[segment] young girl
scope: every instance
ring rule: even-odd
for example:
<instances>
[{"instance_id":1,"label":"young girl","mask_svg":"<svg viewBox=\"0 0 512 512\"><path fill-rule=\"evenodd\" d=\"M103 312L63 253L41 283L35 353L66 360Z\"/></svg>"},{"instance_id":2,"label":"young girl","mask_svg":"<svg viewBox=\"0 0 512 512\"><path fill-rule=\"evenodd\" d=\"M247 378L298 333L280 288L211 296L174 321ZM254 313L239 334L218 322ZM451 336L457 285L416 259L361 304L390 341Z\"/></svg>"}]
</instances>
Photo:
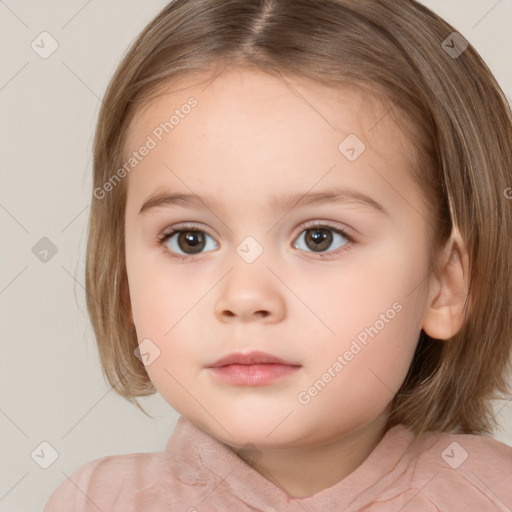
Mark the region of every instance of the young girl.
<instances>
[{"instance_id":1,"label":"young girl","mask_svg":"<svg viewBox=\"0 0 512 512\"><path fill-rule=\"evenodd\" d=\"M90 462L66 479L50 498L44 511L361 511L512 511L512 448L489 437L496 426L491 401L506 393L512 341L512 119L508 101L479 55L454 28L414 0L174 0L144 29L118 68L108 88L99 117L94 148L94 182L86 265L87 302L106 377L117 392L130 400L158 391L181 416L163 452L108 456Z\"/></svg>"}]
</instances>

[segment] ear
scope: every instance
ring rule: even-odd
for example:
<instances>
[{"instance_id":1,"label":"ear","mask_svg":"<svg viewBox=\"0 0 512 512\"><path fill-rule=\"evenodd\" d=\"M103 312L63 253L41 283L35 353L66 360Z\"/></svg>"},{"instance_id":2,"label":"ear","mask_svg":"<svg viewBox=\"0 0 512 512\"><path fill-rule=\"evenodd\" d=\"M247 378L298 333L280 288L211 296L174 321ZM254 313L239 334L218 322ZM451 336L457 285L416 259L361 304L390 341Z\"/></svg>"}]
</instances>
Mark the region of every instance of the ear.
<instances>
[{"instance_id":1,"label":"ear","mask_svg":"<svg viewBox=\"0 0 512 512\"><path fill-rule=\"evenodd\" d=\"M431 277L428 300L422 327L426 334L435 339L448 339L454 336L461 328L464 322L463 305L468 292L467 280L469 267L469 259L465 245L459 236L452 236L441 251L437 274Z\"/></svg>"},{"instance_id":2,"label":"ear","mask_svg":"<svg viewBox=\"0 0 512 512\"><path fill-rule=\"evenodd\" d=\"M122 306L126 316L126 318L131 327L135 327L131 305L130 294L129 289L128 278L125 272L122 282L121 291L121 300Z\"/></svg>"}]
</instances>

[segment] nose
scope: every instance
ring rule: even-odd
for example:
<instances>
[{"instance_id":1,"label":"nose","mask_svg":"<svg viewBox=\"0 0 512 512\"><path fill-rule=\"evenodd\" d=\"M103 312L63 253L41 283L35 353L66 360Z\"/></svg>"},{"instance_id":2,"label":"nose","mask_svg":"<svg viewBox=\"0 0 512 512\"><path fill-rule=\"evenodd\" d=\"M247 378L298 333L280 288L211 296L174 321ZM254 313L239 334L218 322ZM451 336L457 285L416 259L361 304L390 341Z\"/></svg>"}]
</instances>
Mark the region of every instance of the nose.
<instances>
[{"instance_id":1,"label":"nose","mask_svg":"<svg viewBox=\"0 0 512 512\"><path fill-rule=\"evenodd\" d=\"M238 321L242 322L263 321L270 323L281 321L285 313L285 304L280 288L280 282L268 268L263 265L256 267L244 263L240 265L236 265L227 275L221 284L219 294L215 304L215 314L221 322L229 322Z\"/></svg>"}]
</instances>

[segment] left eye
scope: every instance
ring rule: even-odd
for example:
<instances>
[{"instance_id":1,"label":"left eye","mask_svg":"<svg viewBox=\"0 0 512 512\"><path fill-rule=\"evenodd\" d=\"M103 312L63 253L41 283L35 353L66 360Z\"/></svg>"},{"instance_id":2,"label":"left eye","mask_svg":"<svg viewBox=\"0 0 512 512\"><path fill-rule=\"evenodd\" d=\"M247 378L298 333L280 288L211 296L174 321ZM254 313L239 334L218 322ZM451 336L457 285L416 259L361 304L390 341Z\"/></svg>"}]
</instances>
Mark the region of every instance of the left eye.
<instances>
[{"instance_id":1,"label":"left eye","mask_svg":"<svg viewBox=\"0 0 512 512\"><path fill-rule=\"evenodd\" d=\"M298 242L294 243L294 248L303 249L300 245L301 240L312 252L320 253L330 248L335 238L348 240L340 246L334 249L345 247L352 240L344 230L325 225L318 224L316 225L310 226L303 230L298 238Z\"/></svg>"}]
</instances>

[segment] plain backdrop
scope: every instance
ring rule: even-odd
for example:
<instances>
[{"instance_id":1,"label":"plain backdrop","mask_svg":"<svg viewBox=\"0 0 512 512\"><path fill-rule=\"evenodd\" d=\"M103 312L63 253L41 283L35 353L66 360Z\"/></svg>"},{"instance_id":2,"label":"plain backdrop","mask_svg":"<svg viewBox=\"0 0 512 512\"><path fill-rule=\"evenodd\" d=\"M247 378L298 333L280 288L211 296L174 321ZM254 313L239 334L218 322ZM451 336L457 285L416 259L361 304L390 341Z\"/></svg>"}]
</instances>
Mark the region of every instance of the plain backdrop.
<instances>
[{"instance_id":1,"label":"plain backdrop","mask_svg":"<svg viewBox=\"0 0 512 512\"><path fill-rule=\"evenodd\" d=\"M91 197L91 144L100 101L118 62L134 38L168 1L164 0L54 0L38 1L0 0L1 66L0 74L1 148L0 222L2 233L0 279L1 338L0 381L0 434L1 446L0 511L39 512L50 495L64 479L88 461L107 455L163 450L179 415L157 394L139 401L156 419L152 420L115 393L102 377L93 333L85 308L84 271L87 222ZM475 46L491 68L506 94L512 98L512 71L510 52L512 45L512 0L428 0L423 2L446 19ZM495 411L501 427L494 437L512 446L512 404L500 402ZM43 32L48 32L59 47L45 60L30 45ZM37 256L40 246L48 250L46 263ZM49 38L45 50L51 49Z\"/></svg>"}]
</instances>

